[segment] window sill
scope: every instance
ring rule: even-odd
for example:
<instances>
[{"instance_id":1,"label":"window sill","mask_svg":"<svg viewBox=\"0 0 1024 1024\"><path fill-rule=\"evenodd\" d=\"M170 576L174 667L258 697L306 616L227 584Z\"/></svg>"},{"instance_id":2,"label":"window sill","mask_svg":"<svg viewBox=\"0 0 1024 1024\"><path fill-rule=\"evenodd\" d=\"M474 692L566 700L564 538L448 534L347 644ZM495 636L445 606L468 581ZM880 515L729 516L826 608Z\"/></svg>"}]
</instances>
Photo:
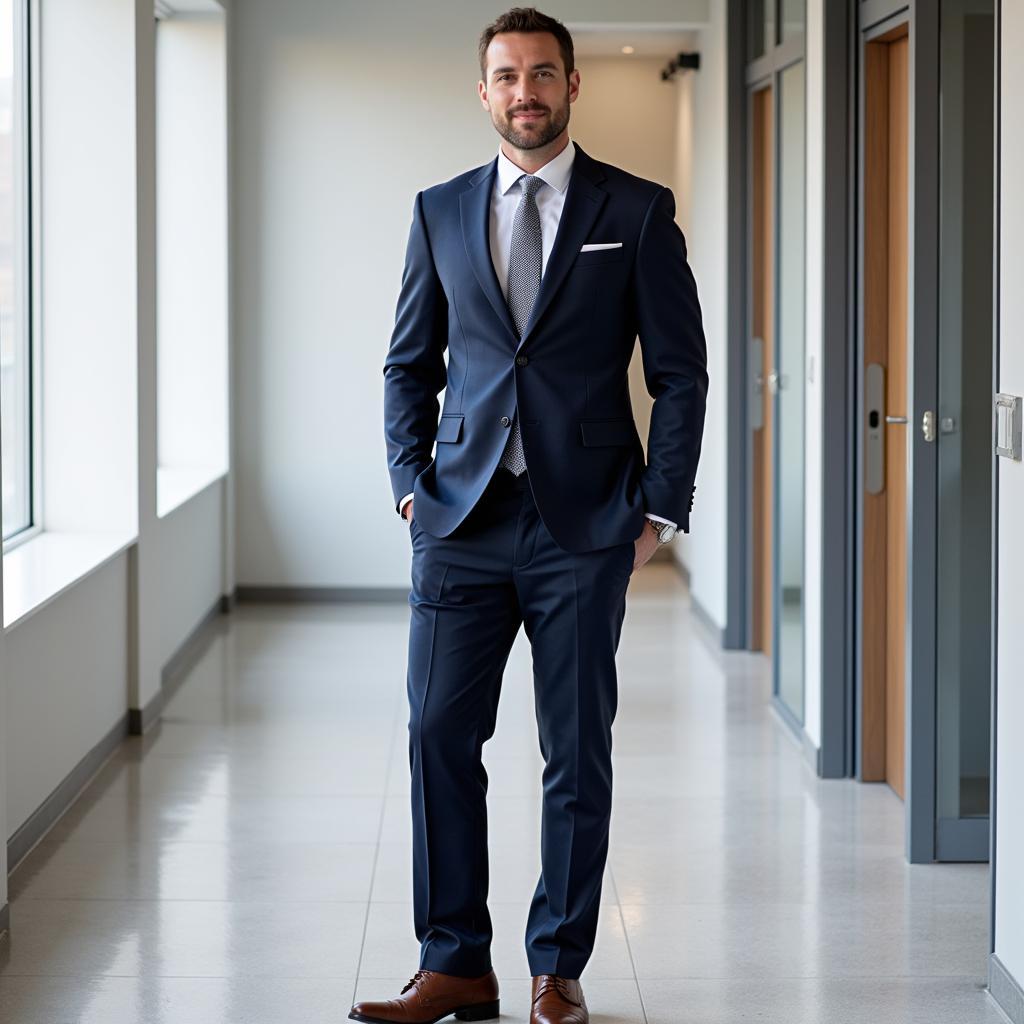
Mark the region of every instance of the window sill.
<instances>
[{"instance_id":1,"label":"window sill","mask_svg":"<svg viewBox=\"0 0 1024 1024\"><path fill-rule=\"evenodd\" d=\"M208 467L159 467L157 473L157 517L163 518L198 494L209 486L227 475L227 470L220 468L213 468Z\"/></svg>"},{"instance_id":2,"label":"window sill","mask_svg":"<svg viewBox=\"0 0 1024 1024\"><path fill-rule=\"evenodd\" d=\"M136 533L81 533L45 531L3 555L3 630L8 630L44 607L85 577L108 563L136 541Z\"/></svg>"}]
</instances>

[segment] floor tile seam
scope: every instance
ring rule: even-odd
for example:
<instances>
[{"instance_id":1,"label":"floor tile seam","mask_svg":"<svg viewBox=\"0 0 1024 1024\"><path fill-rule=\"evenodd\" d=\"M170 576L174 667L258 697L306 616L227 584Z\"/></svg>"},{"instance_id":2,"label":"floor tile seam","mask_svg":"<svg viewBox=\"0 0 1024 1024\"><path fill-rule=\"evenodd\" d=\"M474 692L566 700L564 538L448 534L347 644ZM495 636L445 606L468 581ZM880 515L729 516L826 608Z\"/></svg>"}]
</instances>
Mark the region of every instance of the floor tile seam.
<instances>
[{"instance_id":1,"label":"floor tile seam","mask_svg":"<svg viewBox=\"0 0 1024 1024\"><path fill-rule=\"evenodd\" d=\"M871 981L944 981L969 983L982 991L987 980L985 974L905 973L882 974L874 973L853 973L839 974L825 973L803 974L783 974L772 972L761 975L751 975L749 971L737 970L737 973L720 974L672 975L637 975L638 984L670 982L713 982L726 981L731 982L746 981L752 984L762 984L766 982L787 981L864 982Z\"/></svg>"},{"instance_id":2,"label":"floor tile seam","mask_svg":"<svg viewBox=\"0 0 1024 1024\"><path fill-rule=\"evenodd\" d=\"M359 981L371 908L373 904L373 893L388 802L387 791L389 787L394 763L394 757L399 733L398 728L403 706L402 695L398 694L395 699L386 764L384 787L385 792L381 799L374 853L371 868L369 887L354 980L352 990L352 1004L354 1005Z\"/></svg>"},{"instance_id":3,"label":"floor tile seam","mask_svg":"<svg viewBox=\"0 0 1024 1024\"><path fill-rule=\"evenodd\" d=\"M670 908L701 907L742 907L747 908L754 905L760 908L818 906L827 909L829 904L843 905L847 902L855 903L859 906L864 905L865 897L858 893L853 893L848 896L838 896L823 900L808 901L792 900L769 900L754 904L745 899L713 901L682 901L660 900L656 903L619 902L623 910L634 908L645 909L655 906ZM913 904L920 903L929 908L947 910L962 910L966 907L971 907L980 915L987 915L987 908L978 908L968 900L952 901L936 901L919 898L909 902ZM894 901L890 898L885 901L886 906L892 908Z\"/></svg>"},{"instance_id":4,"label":"floor tile seam","mask_svg":"<svg viewBox=\"0 0 1024 1024\"><path fill-rule=\"evenodd\" d=\"M311 846L316 847L374 847L377 839L308 839L237 837L225 839L168 838L142 838L132 836L121 839L104 839L73 835L44 841L44 846L52 847L58 845L107 847L112 846L236 846L241 844L247 847ZM380 794L375 799L383 799L384 795Z\"/></svg>"},{"instance_id":5,"label":"floor tile seam","mask_svg":"<svg viewBox=\"0 0 1024 1024\"><path fill-rule=\"evenodd\" d=\"M614 871L609 864L607 869L609 878L615 898L614 904L616 908L621 926L633 976L644 1024L648 1024L648 1020L642 992L639 985L639 981L636 975L636 967L628 932L619 897Z\"/></svg>"},{"instance_id":6,"label":"floor tile seam","mask_svg":"<svg viewBox=\"0 0 1024 1024\"><path fill-rule=\"evenodd\" d=\"M18 894L12 898L12 902L25 903L98 903L151 904L177 903L196 904L238 904L250 906L263 905L269 906L318 904L366 906L367 902L366 898L339 899L316 896L305 898L284 897L276 898L233 898L229 899L208 897L84 896L37 896Z\"/></svg>"},{"instance_id":7,"label":"floor tile seam","mask_svg":"<svg viewBox=\"0 0 1024 1024\"><path fill-rule=\"evenodd\" d=\"M262 972L258 974L166 974L150 972L144 974L104 973L55 973L43 974L36 972L21 972L4 969L0 976L0 991L5 980L11 978L60 979L118 979L142 981L191 980L205 981L214 980L227 981L282 980L351 982L353 977L352 973L336 974L287 974Z\"/></svg>"},{"instance_id":8,"label":"floor tile seam","mask_svg":"<svg viewBox=\"0 0 1024 1024\"><path fill-rule=\"evenodd\" d=\"M255 788L250 791L236 789L229 793L213 793L190 789L168 790L156 793L140 791L136 795L145 802L169 800L184 801L192 798L206 800L210 798L226 801L237 801L240 797L246 800L293 800L301 798L313 801L321 801L351 799L377 799L390 794L378 788L359 790L343 790L327 792L310 793L303 789L269 791L265 789ZM114 794L111 799L118 798L122 794Z\"/></svg>"},{"instance_id":9,"label":"floor tile seam","mask_svg":"<svg viewBox=\"0 0 1024 1024\"><path fill-rule=\"evenodd\" d=\"M165 847L199 847L204 848L212 846L235 847L242 845L247 849L255 847L278 848L285 846L293 847L342 848L376 848L376 841L364 840L343 841L325 840L246 839L214 840L174 839L148 839L128 838L121 840L94 839L70 836L44 841L43 847L51 850L56 847L112 847L135 848L156 846ZM11 872L12 876L24 865L23 861Z\"/></svg>"},{"instance_id":10,"label":"floor tile seam","mask_svg":"<svg viewBox=\"0 0 1024 1024\"><path fill-rule=\"evenodd\" d=\"M524 912L528 910L533 889L527 886L525 890L528 894L526 899L503 899L497 900L489 897L487 901L488 907L521 907ZM369 902L374 906L384 905L389 906L400 906L411 907L414 901L410 899L384 899L374 898ZM614 902L603 902L599 905L604 909L614 907Z\"/></svg>"},{"instance_id":11,"label":"floor tile seam","mask_svg":"<svg viewBox=\"0 0 1024 1024\"><path fill-rule=\"evenodd\" d=\"M588 982L597 983L612 982L634 984L636 979L631 976L615 974L595 974L584 972L580 980L585 989ZM532 980L532 975L503 972L495 967L495 973L500 982L528 982ZM394 972L386 974L370 974L364 973L360 975L360 981L372 981L395 980L400 977Z\"/></svg>"},{"instance_id":12,"label":"floor tile seam","mask_svg":"<svg viewBox=\"0 0 1024 1024\"><path fill-rule=\"evenodd\" d=\"M610 982L659 984L680 982L693 983L746 982L752 985L781 981L812 982L926 981L965 982L980 994L988 992L984 977L977 975L789 975L751 976L747 973L740 975L719 975L643 977L585 970L580 981L599 983ZM313 974L266 972L255 974L170 974L153 972L141 973L54 972L44 973L5 969L0 975L0 988L6 978L59 978L90 979L113 978L141 980L156 979L241 980L251 981L255 978L271 980L319 980L352 981L352 972L337 974L323 973ZM495 971L504 979L510 981L530 981L531 975ZM385 974L362 974L361 978L368 980L396 979L402 976L393 972Z\"/></svg>"}]
</instances>

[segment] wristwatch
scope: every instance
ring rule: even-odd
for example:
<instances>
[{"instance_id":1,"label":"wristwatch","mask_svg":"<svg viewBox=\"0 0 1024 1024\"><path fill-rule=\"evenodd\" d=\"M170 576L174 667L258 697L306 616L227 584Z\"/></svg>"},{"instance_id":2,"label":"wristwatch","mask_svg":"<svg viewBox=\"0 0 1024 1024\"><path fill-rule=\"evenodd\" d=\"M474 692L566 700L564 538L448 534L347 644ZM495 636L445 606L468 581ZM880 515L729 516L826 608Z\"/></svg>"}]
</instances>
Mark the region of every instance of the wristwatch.
<instances>
[{"instance_id":1,"label":"wristwatch","mask_svg":"<svg viewBox=\"0 0 1024 1024\"><path fill-rule=\"evenodd\" d=\"M665 544L671 541L674 537L677 531L677 527L671 524L658 521L649 517L645 517L654 529L657 536L659 545Z\"/></svg>"}]
</instances>

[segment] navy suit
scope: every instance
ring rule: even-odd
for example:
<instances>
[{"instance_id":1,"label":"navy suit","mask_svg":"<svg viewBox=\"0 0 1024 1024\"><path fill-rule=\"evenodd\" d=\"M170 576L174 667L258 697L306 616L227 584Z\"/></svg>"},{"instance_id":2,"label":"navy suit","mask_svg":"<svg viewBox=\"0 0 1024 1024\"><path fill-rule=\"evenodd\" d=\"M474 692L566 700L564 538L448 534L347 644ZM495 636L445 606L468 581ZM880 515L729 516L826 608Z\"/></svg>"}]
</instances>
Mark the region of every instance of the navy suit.
<instances>
[{"instance_id":1,"label":"navy suit","mask_svg":"<svg viewBox=\"0 0 1024 1024\"><path fill-rule=\"evenodd\" d=\"M703 428L707 384L706 349L696 288L669 189L590 158L575 142L576 152L559 224L528 325L519 339L493 268L488 239L489 204L497 160L417 194L393 333L385 364L385 436L394 501L413 492L408 690L413 827L414 915L423 968L475 977L490 969L491 926L487 911L486 773L481 763L481 747L493 732L502 672L520 625L531 642L540 748L545 761L540 880L533 896L525 944L532 972L578 977L592 951L606 854L611 800L611 727L616 705L615 659L634 554L645 510L673 520L687 531ZM654 398L646 462L631 412L627 370L638 334L647 388ZM527 471L517 478L498 466L512 419L518 412ZM579 252L585 242L620 242L622 247Z\"/></svg>"}]
</instances>

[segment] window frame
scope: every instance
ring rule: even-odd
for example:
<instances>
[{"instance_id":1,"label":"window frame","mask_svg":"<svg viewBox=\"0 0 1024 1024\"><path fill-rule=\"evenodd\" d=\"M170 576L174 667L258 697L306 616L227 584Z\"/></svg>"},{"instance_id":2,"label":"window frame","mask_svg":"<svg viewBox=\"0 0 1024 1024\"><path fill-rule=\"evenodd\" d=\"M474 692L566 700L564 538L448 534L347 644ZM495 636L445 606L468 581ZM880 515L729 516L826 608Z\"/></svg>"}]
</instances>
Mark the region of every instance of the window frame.
<instances>
[{"instance_id":1,"label":"window frame","mask_svg":"<svg viewBox=\"0 0 1024 1024\"><path fill-rule=\"evenodd\" d=\"M20 299L25 310L24 322L26 335L24 349L26 360L28 416L24 425L28 432L27 456L28 504L28 524L1 541L4 554L39 535L43 529L40 512L42 506L41 439L41 390L38 370L40 355L40 209L38 172L40 167L39 126L39 59L37 26L40 0L13 0L20 8L22 30L15 44L21 51L24 99L21 114L26 135L22 145L24 161L21 171L22 191L17 200L22 203L25 212L23 234L21 240L21 256L26 270Z\"/></svg>"}]
</instances>

